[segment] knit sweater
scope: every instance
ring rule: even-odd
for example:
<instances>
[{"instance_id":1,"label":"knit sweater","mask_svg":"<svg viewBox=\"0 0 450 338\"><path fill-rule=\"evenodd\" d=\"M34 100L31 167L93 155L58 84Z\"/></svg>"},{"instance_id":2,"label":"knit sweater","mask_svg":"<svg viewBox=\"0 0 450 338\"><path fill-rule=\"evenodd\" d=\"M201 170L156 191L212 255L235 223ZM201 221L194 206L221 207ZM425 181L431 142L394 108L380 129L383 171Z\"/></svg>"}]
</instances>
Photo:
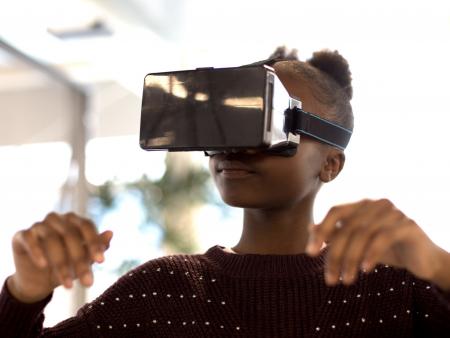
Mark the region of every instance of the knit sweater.
<instances>
[{"instance_id":1,"label":"knit sweater","mask_svg":"<svg viewBox=\"0 0 450 338\"><path fill-rule=\"evenodd\" d=\"M379 266L370 274L361 274L355 285L327 287L323 279L324 253L315 258L304 255L260 255L252 254L240 255L227 252L221 247L217 246L200 255L180 255L164 257L150 261L128 272L94 301L83 306L76 315L51 328L42 328L44 308L52 296L35 304L23 304L12 297L5 285L0 295L0 337L283 337L409 337L413 336L450 337L450 296L431 284L417 279L406 271L385 266Z\"/></svg>"}]
</instances>

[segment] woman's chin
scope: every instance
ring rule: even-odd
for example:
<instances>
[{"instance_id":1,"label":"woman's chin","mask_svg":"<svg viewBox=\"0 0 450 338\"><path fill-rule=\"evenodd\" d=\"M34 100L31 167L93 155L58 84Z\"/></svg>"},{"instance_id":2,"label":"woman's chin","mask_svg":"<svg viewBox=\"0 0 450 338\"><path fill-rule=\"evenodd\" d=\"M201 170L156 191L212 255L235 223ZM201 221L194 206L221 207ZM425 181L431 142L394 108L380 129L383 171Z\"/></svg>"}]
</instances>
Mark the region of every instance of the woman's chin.
<instances>
[{"instance_id":1,"label":"woman's chin","mask_svg":"<svg viewBox=\"0 0 450 338\"><path fill-rule=\"evenodd\" d=\"M263 202L258 200L252 199L245 199L240 196L222 196L223 201L228 205L232 207L243 208L264 208L267 206Z\"/></svg>"}]
</instances>

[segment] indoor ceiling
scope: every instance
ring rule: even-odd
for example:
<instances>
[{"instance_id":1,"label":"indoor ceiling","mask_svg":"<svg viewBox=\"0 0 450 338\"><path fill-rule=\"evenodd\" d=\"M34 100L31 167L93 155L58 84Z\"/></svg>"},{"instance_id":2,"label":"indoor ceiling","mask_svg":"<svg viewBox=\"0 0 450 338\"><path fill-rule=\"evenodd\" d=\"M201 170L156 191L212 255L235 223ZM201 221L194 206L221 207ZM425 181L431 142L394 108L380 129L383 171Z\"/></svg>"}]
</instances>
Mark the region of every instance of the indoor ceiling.
<instances>
[{"instance_id":1,"label":"indoor ceiling","mask_svg":"<svg viewBox=\"0 0 450 338\"><path fill-rule=\"evenodd\" d=\"M102 0L48 0L38 1L16 0L3 2L0 6L0 42L9 50L0 49L0 90L31 86L42 82L43 77L33 64L26 62L27 56L43 66L50 68L61 76L77 84L90 84L103 81L115 81L120 83L135 92L139 90L134 83L141 85L141 80L155 49L168 49L171 40L177 40L177 28L180 22L179 16L184 0L157 0L153 1L131 0L126 1ZM140 80L136 82L136 75Z\"/></svg>"},{"instance_id":2,"label":"indoor ceiling","mask_svg":"<svg viewBox=\"0 0 450 338\"><path fill-rule=\"evenodd\" d=\"M343 0L338 2L331 0L279 0L275 3L268 0L230 0L226 1L188 0L5 0L0 3L0 51L1 42L30 57L42 65L50 67L62 77L77 84L86 85L99 82L112 81L140 96L143 78L147 72L179 68L236 65L264 59L280 44L298 47L302 58L309 56L312 51L325 47L338 49L350 59L354 68L365 67L367 58L378 59L403 56L389 52L402 48L406 51L412 50L419 56L436 46L441 50L448 42L450 3L446 0L432 0L428 2L417 0L384 0L368 3L355 0ZM19 87L40 82L39 78L27 69L24 63L0 52L0 89Z\"/></svg>"}]
</instances>

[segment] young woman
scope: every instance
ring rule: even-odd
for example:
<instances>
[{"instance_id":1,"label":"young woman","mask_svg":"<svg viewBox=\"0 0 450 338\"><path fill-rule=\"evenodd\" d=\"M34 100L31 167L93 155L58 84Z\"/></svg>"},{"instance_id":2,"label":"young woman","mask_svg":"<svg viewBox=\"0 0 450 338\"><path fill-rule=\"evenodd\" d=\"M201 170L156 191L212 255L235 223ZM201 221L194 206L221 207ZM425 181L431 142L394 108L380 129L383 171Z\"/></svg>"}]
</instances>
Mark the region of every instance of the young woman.
<instances>
[{"instance_id":1,"label":"young woman","mask_svg":"<svg viewBox=\"0 0 450 338\"><path fill-rule=\"evenodd\" d=\"M450 329L450 254L435 245L417 225L387 200L365 200L332 208L321 223L313 223L314 200L322 185L336 178L344 166L345 157L342 151L302 135L295 156L286 157L252 151L216 154L210 157L210 169L223 200L229 205L244 209L243 231L239 241L233 248L213 247L204 254L169 256L150 261L127 273L97 299L81 308L75 316L52 328L42 329L43 309L50 300L53 289L59 285L70 288L77 277L85 287L94 283L90 264L103 261L103 254L109 245L112 235L110 231L98 234L90 221L73 214L50 214L42 221L15 235L13 245L16 272L6 280L0 298L0 328L4 337L178 337L182 336L211 337L307 337L312 336L373 337L448 336ZM321 51L305 63L284 55L276 55L282 59L290 59L273 64L276 72L291 95L301 98L304 109L351 129L353 122L350 100L352 95L351 78L347 63L337 52Z\"/></svg>"}]
</instances>

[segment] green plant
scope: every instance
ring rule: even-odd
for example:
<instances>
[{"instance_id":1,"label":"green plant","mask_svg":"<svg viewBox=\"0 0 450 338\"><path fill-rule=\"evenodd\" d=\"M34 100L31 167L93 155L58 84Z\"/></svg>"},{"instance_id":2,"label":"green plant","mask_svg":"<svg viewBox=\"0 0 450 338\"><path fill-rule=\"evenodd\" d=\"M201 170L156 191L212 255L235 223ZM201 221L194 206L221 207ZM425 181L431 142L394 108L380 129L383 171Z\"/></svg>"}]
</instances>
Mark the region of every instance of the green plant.
<instances>
[{"instance_id":1,"label":"green plant","mask_svg":"<svg viewBox=\"0 0 450 338\"><path fill-rule=\"evenodd\" d=\"M193 165L186 155L169 153L166 158L166 169L164 174L160 179L151 180L145 174L138 181L121 184L109 181L94 190L92 196L100 201L102 208L102 214L114 207L119 195L125 193L133 193L138 195L144 211L146 224L157 224L162 232L162 245L167 254L176 252L191 253L196 251L197 247L195 229L193 222L193 212L196 207L206 203L220 204L213 192L209 172L201 166ZM120 267L121 270L131 268L125 260ZM137 262L131 262L132 266Z\"/></svg>"}]
</instances>

